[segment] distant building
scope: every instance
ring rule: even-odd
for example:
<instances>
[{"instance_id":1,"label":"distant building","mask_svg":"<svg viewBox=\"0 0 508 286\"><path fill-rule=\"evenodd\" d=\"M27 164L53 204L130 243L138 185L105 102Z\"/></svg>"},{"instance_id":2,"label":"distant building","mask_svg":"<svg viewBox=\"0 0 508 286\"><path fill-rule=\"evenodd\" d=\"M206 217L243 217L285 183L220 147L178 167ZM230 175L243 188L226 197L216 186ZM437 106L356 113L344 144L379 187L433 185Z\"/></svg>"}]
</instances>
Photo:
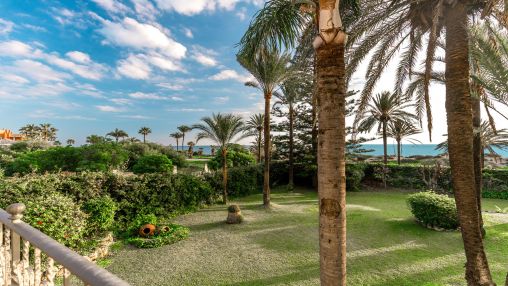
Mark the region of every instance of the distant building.
<instances>
[{"instance_id":1,"label":"distant building","mask_svg":"<svg viewBox=\"0 0 508 286\"><path fill-rule=\"evenodd\" d=\"M14 134L11 130L7 129L0 129L0 145L9 145L17 141L22 141L26 140L25 136L24 136L20 134Z\"/></svg>"}]
</instances>

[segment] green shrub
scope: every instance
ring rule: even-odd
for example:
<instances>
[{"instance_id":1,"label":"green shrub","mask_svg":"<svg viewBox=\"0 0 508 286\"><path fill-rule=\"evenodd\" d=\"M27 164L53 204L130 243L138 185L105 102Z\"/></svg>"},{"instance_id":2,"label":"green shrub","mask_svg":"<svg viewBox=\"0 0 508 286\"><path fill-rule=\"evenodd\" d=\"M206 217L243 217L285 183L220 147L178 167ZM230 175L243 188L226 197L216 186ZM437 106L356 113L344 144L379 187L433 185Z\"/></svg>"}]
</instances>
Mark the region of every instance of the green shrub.
<instances>
[{"instance_id":1,"label":"green shrub","mask_svg":"<svg viewBox=\"0 0 508 286\"><path fill-rule=\"evenodd\" d=\"M45 191L41 193L21 187L22 188L13 188L4 185L1 187L7 187L0 197L0 208L4 209L12 203L21 202L26 205L26 211L24 212L23 221L38 229L47 235L67 246L81 252L85 251L87 244L85 237L86 233L86 224L88 217L71 198L62 194L49 190Z\"/></svg>"},{"instance_id":2,"label":"green shrub","mask_svg":"<svg viewBox=\"0 0 508 286\"><path fill-rule=\"evenodd\" d=\"M242 146L238 144L233 144L228 147L228 151L226 156L227 162L228 167L232 168L235 167L246 166L251 165L255 163L255 159L254 155ZM219 149L215 156L208 163L209 167L213 170L218 170L222 168L223 164L223 158L221 149Z\"/></svg>"},{"instance_id":3,"label":"green shrub","mask_svg":"<svg viewBox=\"0 0 508 286\"><path fill-rule=\"evenodd\" d=\"M141 157L133 167L132 169L134 173L138 174L155 173L169 173L173 170L172 162L164 155L147 155L142 157Z\"/></svg>"},{"instance_id":4,"label":"green shrub","mask_svg":"<svg viewBox=\"0 0 508 286\"><path fill-rule=\"evenodd\" d=\"M365 175L364 171L365 167L365 165L360 163L355 163L357 164L347 164L346 167L346 190L349 191L359 191L361 186L361 183Z\"/></svg>"},{"instance_id":5,"label":"green shrub","mask_svg":"<svg viewBox=\"0 0 508 286\"><path fill-rule=\"evenodd\" d=\"M228 195L232 197L240 197L249 195L254 193L259 192L262 181L262 175L260 166L256 165L252 165L250 166L237 167L228 169ZM221 171L217 171L217 172L206 175L205 178L209 183L214 190L218 193L222 192L223 186L223 174Z\"/></svg>"},{"instance_id":6,"label":"green shrub","mask_svg":"<svg viewBox=\"0 0 508 286\"><path fill-rule=\"evenodd\" d=\"M149 238L133 237L127 239L127 242L139 248L153 248L160 247L166 245L171 244L184 239L188 237L190 232L189 228L180 225L172 224L167 225L168 229L167 231L158 233L152 237Z\"/></svg>"},{"instance_id":7,"label":"green shrub","mask_svg":"<svg viewBox=\"0 0 508 286\"><path fill-rule=\"evenodd\" d=\"M99 234L107 231L111 229L114 224L115 220L115 214L118 208L116 204L108 195L104 197L100 197L89 200L84 203L82 208L84 212L88 214L87 226L89 233L97 233Z\"/></svg>"},{"instance_id":8,"label":"green shrub","mask_svg":"<svg viewBox=\"0 0 508 286\"><path fill-rule=\"evenodd\" d=\"M501 199L508 200L508 186L504 187L500 187L495 189L483 189L482 193L482 197L484 198L497 199Z\"/></svg>"},{"instance_id":9,"label":"green shrub","mask_svg":"<svg viewBox=\"0 0 508 286\"><path fill-rule=\"evenodd\" d=\"M407 200L409 206L412 213L419 222L429 227L436 227L446 229L457 229L459 225L456 206L454 200L446 195L442 195L431 192L420 192L409 196Z\"/></svg>"},{"instance_id":10,"label":"green shrub","mask_svg":"<svg viewBox=\"0 0 508 286\"><path fill-rule=\"evenodd\" d=\"M128 224L127 231L129 236L130 235L136 236L138 232L139 229L144 225L148 224L157 225L157 218L158 217L153 214L137 214Z\"/></svg>"}]
</instances>

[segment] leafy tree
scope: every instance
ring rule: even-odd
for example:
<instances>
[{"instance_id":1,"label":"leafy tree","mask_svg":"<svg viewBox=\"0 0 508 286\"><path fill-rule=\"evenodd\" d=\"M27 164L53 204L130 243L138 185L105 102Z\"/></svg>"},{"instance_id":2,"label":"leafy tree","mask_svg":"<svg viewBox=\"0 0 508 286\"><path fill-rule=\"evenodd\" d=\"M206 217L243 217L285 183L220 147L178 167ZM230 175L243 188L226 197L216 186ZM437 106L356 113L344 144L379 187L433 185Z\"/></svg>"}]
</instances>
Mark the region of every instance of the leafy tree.
<instances>
[{"instance_id":1,"label":"leafy tree","mask_svg":"<svg viewBox=\"0 0 508 286\"><path fill-rule=\"evenodd\" d=\"M139 131L137 132L142 135L143 135L143 143L146 143L146 136L151 133L152 133L152 130L148 127L141 127Z\"/></svg>"},{"instance_id":2,"label":"leafy tree","mask_svg":"<svg viewBox=\"0 0 508 286\"><path fill-rule=\"evenodd\" d=\"M242 145L236 144L230 144L227 152L226 161L228 168L235 167L247 166L253 164L255 160L254 156L246 149ZM209 161L209 167L214 170L220 169L223 165L224 161L221 150L215 155L215 157Z\"/></svg>"},{"instance_id":3,"label":"leafy tree","mask_svg":"<svg viewBox=\"0 0 508 286\"><path fill-rule=\"evenodd\" d=\"M98 135L93 135L95 134L86 137L86 143L91 144L100 144L108 142L111 139Z\"/></svg>"},{"instance_id":4,"label":"leafy tree","mask_svg":"<svg viewBox=\"0 0 508 286\"><path fill-rule=\"evenodd\" d=\"M238 62L247 70L248 70L255 79L254 81L244 83L259 90L263 93L265 102L264 113L264 173L263 196L263 203L266 208L270 208L270 181L269 174L271 148L270 127L271 98L278 86L292 75L288 68L290 57L288 53L280 53L275 49L264 51L253 56L239 54L237 57Z\"/></svg>"},{"instance_id":5,"label":"leafy tree","mask_svg":"<svg viewBox=\"0 0 508 286\"><path fill-rule=\"evenodd\" d=\"M75 144L75 140L73 139L69 139L66 141L67 145L71 146Z\"/></svg>"},{"instance_id":6,"label":"leafy tree","mask_svg":"<svg viewBox=\"0 0 508 286\"><path fill-rule=\"evenodd\" d=\"M172 162L166 156L162 155L148 155L140 158L137 163L133 167L133 172L137 174L156 173L169 173L173 170Z\"/></svg>"},{"instance_id":7,"label":"leafy tree","mask_svg":"<svg viewBox=\"0 0 508 286\"><path fill-rule=\"evenodd\" d=\"M227 177L228 179L227 170L227 154L229 145L234 142L246 137L248 134L244 133L245 129L244 124L241 117L231 114L214 113L211 117L204 117L201 119L202 123L192 125L192 129L196 129L200 131L197 136L196 142L205 138L213 141L220 147L223 160L223 202L227 204Z\"/></svg>"},{"instance_id":8,"label":"leafy tree","mask_svg":"<svg viewBox=\"0 0 508 286\"><path fill-rule=\"evenodd\" d=\"M116 129L106 134L108 135L105 136L110 136L114 138L115 138L115 141L117 144L120 138L125 138L130 136L123 130L121 130L117 128Z\"/></svg>"}]
</instances>

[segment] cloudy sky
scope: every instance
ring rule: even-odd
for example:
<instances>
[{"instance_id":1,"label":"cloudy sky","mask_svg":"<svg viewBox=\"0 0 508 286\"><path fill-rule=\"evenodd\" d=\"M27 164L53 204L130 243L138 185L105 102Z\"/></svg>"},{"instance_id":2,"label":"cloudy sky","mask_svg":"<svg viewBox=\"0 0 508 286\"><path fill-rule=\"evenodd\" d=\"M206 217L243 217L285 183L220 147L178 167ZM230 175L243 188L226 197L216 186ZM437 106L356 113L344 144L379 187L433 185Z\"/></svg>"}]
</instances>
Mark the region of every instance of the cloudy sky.
<instances>
[{"instance_id":1,"label":"cloudy sky","mask_svg":"<svg viewBox=\"0 0 508 286\"><path fill-rule=\"evenodd\" d=\"M59 129L59 139L64 142L70 137L83 144L87 135L96 134L104 135L115 128L125 129L131 136L138 136L137 131L141 126L150 126L154 132L148 139L166 144L173 143L168 136L179 125L196 123L200 118L213 112L235 112L246 116L262 109L262 98L254 89L242 86L248 75L235 61L236 44L243 34L253 14L262 6L263 0L87 0L66 1L45 0L1 0L0 5L0 127L15 130L28 123L51 123ZM446 130L444 107L444 89L435 86L432 90L437 141ZM392 73L387 72L376 90L392 89ZM361 69L353 81L353 89L360 89L365 71ZM426 134L419 139L428 143Z\"/></svg>"}]
</instances>

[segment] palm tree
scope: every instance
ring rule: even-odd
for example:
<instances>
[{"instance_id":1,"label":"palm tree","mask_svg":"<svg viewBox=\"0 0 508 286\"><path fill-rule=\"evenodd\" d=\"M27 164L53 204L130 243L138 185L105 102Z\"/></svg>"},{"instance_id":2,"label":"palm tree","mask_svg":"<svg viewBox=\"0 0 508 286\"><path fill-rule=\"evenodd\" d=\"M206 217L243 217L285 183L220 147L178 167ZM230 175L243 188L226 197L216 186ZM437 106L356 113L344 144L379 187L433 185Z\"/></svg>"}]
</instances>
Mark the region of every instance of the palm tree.
<instances>
[{"instance_id":1,"label":"palm tree","mask_svg":"<svg viewBox=\"0 0 508 286\"><path fill-rule=\"evenodd\" d=\"M41 137L44 141L55 141L56 137L56 132L59 130L51 126L51 124L47 123L43 123L45 124L40 124L39 127L38 131Z\"/></svg>"},{"instance_id":2,"label":"palm tree","mask_svg":"<svg viewBox=\"0 0 508 286\"><path fill-rule=\"evenodd\" d=\"M292 74L288 69L290 58L288 53L280 54L276 49L271 50L266 50L257 54L252 57L240 54L237 57L239 63L247 70L248 70L255 79L254 81L245 82L246 86L254 87L262 92L265 100L264 117L264 173L263 196L263 203L266 209L270 207L270 177L269 173L270 167L270 147L271 143L270 132L270 122L271 98L277 87Z\"/></svg>"},{"instance_id":3,"label":"palm tree","mask_svg":"<svg viewBox=\"0 0 508 286\"><path fill-rule=\"evenodd\" d=\"M316 71L317 95L315 100L317 104L319 128L318 144L318 181L320 208L319 214L320 222L320 253L321 285L346 285L346 243L345 174L345 112L346 83L345 78L345 49L346 39L344 31L358 14L358 6L356 1L341 1L343 5L340 10L338 0L295 1L300 3L306 2L299 7L308 12L301 14L291 0L273 0L266 2L264 8L257 13L249 28L240 42L242 53L252 56L261 51L271 47L286 48L293 48L300 39L303 31L311 31L307 36L313 37L316 33L320 33L314 40L316 52ZM344 20L344 27L341 22L341 16ZM319 23L313 22L314 19L319 19Z\"/></svg>"},{"instance_id":4,"label":"palm tree","mask_svg":"<svg viewBox=\"0 0 508 286\"><path fill-rule=\"evenodd\" d=\"M73 139L69 139L66 141L67 145L71 146L75 144L75 140Z\"/></svg>"},{"instance_id":5,"label":"palm tree","mask_svg":"<svg viewBox=\"0 0 508 286\"><path fill-rule=\"evenodd\" d=\"M299 83L294 77L284 82L281 86L281 93L276 93L275 96L279 99L274 104L274 106L279 105L283 105L287 106L288 110L289 130L289 150L288 159L289 163L288 174L289 174L288 181L288 185L291 190L294 185L294 136L295 110L295 106L300 99L301 99L301 95Z\"/></svg>"},{"instance_id":6,"label":"palm tree","mask_svg":"<svg viewBox=\"0 0 508 286\"><path fill-rule=\"evenodd\" d=\"M130 136L123 130L121 130L117 128L115 128L115 130L110 132L106 134L106 136L110 136L114 138L115 138L115 142L118 143L119 139L120 138L124 138Z\"/></svg>"},{"instance_id":7,"label":"palm tree","mask_svg":"<svg viewBox=\"0 0 508 286\"><path fill-rule=\"evenodd\" d=\"M260 163L261 161L261 152L262 138L262 134L264 126L264 114L260 113L256 113L258 114L251 115L249 119L246 123L246 129L256 134L256 138L257 148L256 152L257 154L257 162Z\"/></svg>"},{"instance_id":8,"label":"palm tree","mask_svg":"<svg viewBox=\"0 0 508 286\"><path fill-rule=\"evenodd\" d=\"M190 141L186 144L189 146L188 150L188 154L189 158L192 158L193 156L193 148L195 145L196 144L192 141Z\"/></svg>"},{"instance_id":9,"label":"palm tree","mask_svg":"<svg viewBox=\"0 0 508 286\"><path fill-rule=\"evenodd\" d=\"M191 127L184 125L180 125L182 126L178 126L177 129L181 132L182 136L182 150L184 149L185 135L186 133L191 131L192 129Z\"/></svg>"},{"instance_id":10,"label":"palm tree","mask_svg":"<svg viewBox=\"0 0 508 286\"><path fill-rule=\"evenodd\" d=\"M37 138L39 133L39 127L34 124L27 124L19 129L20 133L26 137L28 139L33 140Z\"/></svg>"},{"instance_id":11,"label":"palm tree","mask_svg":"<svg viewBox=\"0 0 508 286\"><path fill-rule=\"evenodd\" d=\"M245 131L244 124L241 117L231 114L214 113L211 117L204 117L200 120L203 122L192 126L192 129L196 129L200 131L197 136L196 142L202 139L209 139L215 142L220 147L223 160L223 201L226 205L228 196L227 189L228 174L227 165L227 154L229 145L249 135L243 131Z\"/></svg>"},{"instance_id":12,"label":"palm tree","mask_svg":"<svg viewBox=\"0 0 508 286\"><path fill-rule=\"evenodd\" d=\"M402 121L406 122L415 119L414 115L405 110L406 109L411 106L406 99L400 98L397 94L386 91L376 95L376 96L368 106L368 110L357 118L358 124L358 130L361 132L370 132L374 126L377 125L377 131L382 133L384 152L384 164L387 165L387 148L388 126L388 122L398 121Z\"/></svg>"},{"instance_id":13,"label":"palm tree","mask_svg":"<svg viewBox=\"0 0 508 286\"><path fill-rule=\"evenodd\" d=\"M152 133L152 130L148 127L141 127L138 132L138 134L144 135L143 136L143 143L146 143L146 136L151 133Z\"/></svg>"},{"instance_id":14,"label":"palm tree","mask_svg":"<svg viewBox=\"0 0 508 286\"><path fill-rule=\"evenodd\" d=\"M176 141L176 148L177 146L176 150L178 151L179 145L179 139L183 137L183 134L179 132L175 132L170 134L170 137L175 139Z\"/></svg>"},{"instance_id":15,"label":"palm tree","mask_svg":"<svg viewBox=\"0 0 508 286\"><path fill-rule=\"evenodd\" d=\"M107 141L111 139L98 135L93 135L95 134L86 137L86 142L89 144L99 144L107 142Z\"/></svg>"},{"instance_id":16,"label":"palm tree","mask_svg":"<svg viewBox=\"0 0 508 286\"><path fill-rule=\"evenodd\" d=\"M396 120L389 122L387 132L387 136L395 139L397 143L397 161L399 166L401 163L402 144L402 140L410 136L418 134L422 132L419 128L415 127L413 123L409 121ZM415 139L406 139L414 142L422 143Z\"/></svg>"}]
</instances>

